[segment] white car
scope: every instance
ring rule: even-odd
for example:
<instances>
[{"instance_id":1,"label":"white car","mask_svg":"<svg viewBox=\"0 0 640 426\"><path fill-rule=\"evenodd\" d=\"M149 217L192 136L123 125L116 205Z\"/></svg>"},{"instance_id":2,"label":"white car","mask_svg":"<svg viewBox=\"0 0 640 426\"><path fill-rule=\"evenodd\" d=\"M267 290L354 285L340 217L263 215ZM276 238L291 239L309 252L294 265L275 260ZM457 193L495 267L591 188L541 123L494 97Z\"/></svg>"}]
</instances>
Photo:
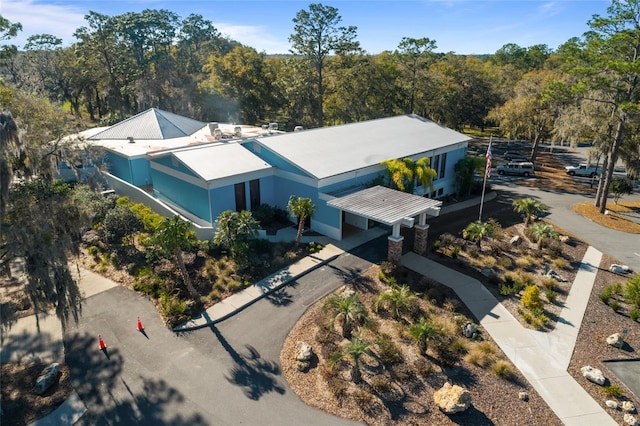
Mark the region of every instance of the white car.
<instances>
[{"instance_id":1,"label":"white car","mask_svg":"<svg viewBox=\"0 0 640 426\"><path fill-rule=\"evenodd\" d=\"M501 165L496 168L498 175L514 175L523 176L527 177L536 175L534 171L535 167L533 163L529 162L513 162L505 165Z\"/></svg>"},{"instance_id":2,"label":"white car","mask_svg":"<svg viewBox=\"0 0 640 426\"><path fill-rule=\"evenodd\" d=\"M577 166L565 166L566 173L570 176L574 176L593 177L600 174L600 168L597 166L585 164L584 163Z\"/></svg>"}]
</instances>

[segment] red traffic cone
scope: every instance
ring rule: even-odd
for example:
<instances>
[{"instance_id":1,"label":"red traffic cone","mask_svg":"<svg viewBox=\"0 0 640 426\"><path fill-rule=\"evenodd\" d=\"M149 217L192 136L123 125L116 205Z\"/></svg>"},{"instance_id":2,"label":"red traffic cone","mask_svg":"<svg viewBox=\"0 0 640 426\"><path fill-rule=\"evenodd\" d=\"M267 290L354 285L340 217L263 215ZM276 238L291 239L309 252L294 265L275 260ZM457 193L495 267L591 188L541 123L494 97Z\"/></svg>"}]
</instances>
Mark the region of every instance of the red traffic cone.
<instances>
[{"instance_id":1,"label":"red traffic cone","mask_svg":"<svg viewBox=\"0 0 640 426\"><path fill-rule=\"evenodd\" d=\"M144 329L143 325L142 324L139 315L137 318L137 330L139 331L143 331Z\"/></svg>"},{"instance_id":2,"label":"red traffic cone","mask_svg":"<svg viewBox=\"0 0 640 426\"><path fill-rule=\"evenodd\" d=\"M106 350L106 345L104 341L101 336L100 334L99 336L99 346L100 350Z\"/></svg>"}]
</instances>

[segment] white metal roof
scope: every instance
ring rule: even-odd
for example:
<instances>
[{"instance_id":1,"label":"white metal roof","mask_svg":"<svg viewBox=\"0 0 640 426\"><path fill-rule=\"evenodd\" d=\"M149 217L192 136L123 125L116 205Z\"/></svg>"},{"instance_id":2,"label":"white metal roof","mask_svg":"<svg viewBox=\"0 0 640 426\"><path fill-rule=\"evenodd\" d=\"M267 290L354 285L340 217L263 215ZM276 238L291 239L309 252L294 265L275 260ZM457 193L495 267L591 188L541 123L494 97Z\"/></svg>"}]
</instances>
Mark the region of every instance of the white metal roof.
<instances>
[{"instance_id":1,"label":"white metal roof","mask_svg":"<svg viewBox=\"0 0 640 426\"><path fill-rule=\"evenodd\" d=\"M125 139L132 137L136 140L147 140L168 139L189 136L203 127L205 123L189 118L155 108L151 108L112 126L90 137L89 140L118 139Z\"/></svg>"},{"instance_id":2,"label":"white metal roof","mask_svg":"<svg viewBox=\"0 0 640 426\"><path fill-rule=\"evenodd\" d=\"M454 144L469 141L470 137L442 126L427 119L414 115L400 116L342 125L301 131L279 135L258 138L257 141L318 179L329 177L378 164L382 161L415 155Z\"/></svg>"},{"instance_id":3,"label":"white metal roof","mask_svg":"<svg viewBox=\"0 0 640 426\"><path fill-rule=\"evenodd\" d=\"M240 144L236 143L223 143L219 144L211 145L187 149L170 152L186 166L206 181L210 181L221 178L270 169L272 166L249 151Z\"/></svg>"},{"instance_id":4,"label":"white metal roof","mask_svg":"<svg viewBox=\"0 0 640 426\"><path fill-rule=\"evenodd\" d=\"M375 186L338 198L328 201L326 205L363 217L388 225L393 225L402 222L403 219L413 217L423 213L429 214L433 216L438 216L442 202L380 186Z\"/></svg>"}]
</instances>

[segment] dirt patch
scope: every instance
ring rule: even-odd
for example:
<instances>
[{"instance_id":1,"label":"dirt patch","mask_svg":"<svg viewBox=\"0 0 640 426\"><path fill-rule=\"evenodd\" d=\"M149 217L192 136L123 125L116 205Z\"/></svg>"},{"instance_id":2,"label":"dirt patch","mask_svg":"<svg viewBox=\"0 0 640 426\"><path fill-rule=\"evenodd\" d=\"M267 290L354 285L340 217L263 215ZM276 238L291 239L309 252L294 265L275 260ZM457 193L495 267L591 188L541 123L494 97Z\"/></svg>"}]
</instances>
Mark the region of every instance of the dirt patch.
<instances>
[{"instance_id":1,"label":"dirt patch","mask_svg":"<svg viewBox=\"0 0 640 426\"><path fill-rule=\"evenodd\" d=\"M36 395L34 388L37 379L48 364L36 363L6 363L1 366L2 400L2 424L18 426L27 425L45 416L53 411L64 402L73 390L69 375L68 366L60 365L60 375L58 381L52 385L44 395Z\"/></svg>"}]
</instances>

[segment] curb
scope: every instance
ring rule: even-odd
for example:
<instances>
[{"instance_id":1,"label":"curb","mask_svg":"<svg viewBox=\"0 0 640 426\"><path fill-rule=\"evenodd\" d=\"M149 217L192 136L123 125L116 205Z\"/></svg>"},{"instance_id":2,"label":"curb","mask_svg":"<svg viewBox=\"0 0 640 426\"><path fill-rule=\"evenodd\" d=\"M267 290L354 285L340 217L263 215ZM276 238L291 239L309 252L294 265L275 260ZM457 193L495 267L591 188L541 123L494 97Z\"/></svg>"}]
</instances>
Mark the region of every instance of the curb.
<instances>
[{"instance_id":1,"label":"curb","mask_svg":"<svg viewBox=\"0 0 640 426\"><path fill-rule=\"evenodd\" d=\"M344 253L339 253L321 261L297 275L291 277L274 287L270 287L265 291L263 290L260 296L255 298L231 311L215 319L211 319L205 323L183 328L179 325L171 329L176 333L187 332L205 328L223 321L235 315L252 305L258 301L288 285L311 272L333 261Z\"/></svg>"}]
</instances>

